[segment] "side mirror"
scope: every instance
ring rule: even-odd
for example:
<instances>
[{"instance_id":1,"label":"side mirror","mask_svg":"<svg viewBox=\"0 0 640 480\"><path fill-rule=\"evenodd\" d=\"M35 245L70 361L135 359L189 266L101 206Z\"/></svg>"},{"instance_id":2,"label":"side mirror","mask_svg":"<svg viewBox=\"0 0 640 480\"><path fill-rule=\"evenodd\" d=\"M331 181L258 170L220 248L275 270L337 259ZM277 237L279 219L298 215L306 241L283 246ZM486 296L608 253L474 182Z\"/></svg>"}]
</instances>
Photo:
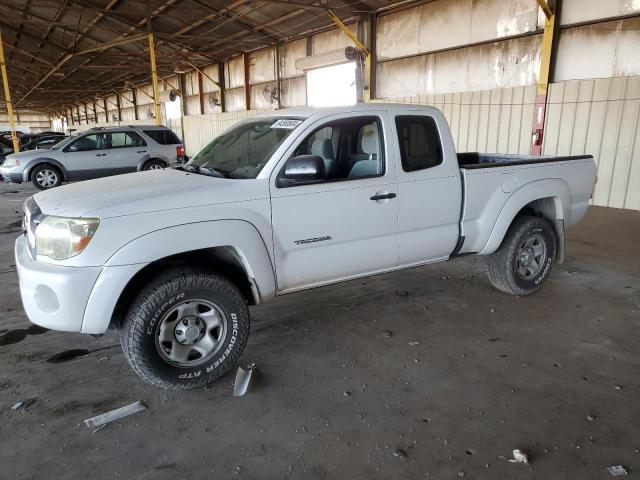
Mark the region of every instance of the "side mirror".
<instances>
[{"instance_id":1,"label":"side mirror","mask_svg":"<svg viewBox=\"0 0 640 480\"><path fill-rule=\"evenodd\" d=\"M318 181L324 179L326 174L324 161L320 156L314 155L301 155L288 160L285 166L284 171L280 173L276 183L278 187L286 187Z\"/></svg>"},{"instance_id":2,"label":"side mirror","mask_svg":"<svg viewBox=\"0 0 640 480\"><path fill-rule=\"evenodd\" d=\"M78 151L78 147L76 145L72 145L68 147L67 151L73 152L77 152Z\"/></svg>"}]
</instances>

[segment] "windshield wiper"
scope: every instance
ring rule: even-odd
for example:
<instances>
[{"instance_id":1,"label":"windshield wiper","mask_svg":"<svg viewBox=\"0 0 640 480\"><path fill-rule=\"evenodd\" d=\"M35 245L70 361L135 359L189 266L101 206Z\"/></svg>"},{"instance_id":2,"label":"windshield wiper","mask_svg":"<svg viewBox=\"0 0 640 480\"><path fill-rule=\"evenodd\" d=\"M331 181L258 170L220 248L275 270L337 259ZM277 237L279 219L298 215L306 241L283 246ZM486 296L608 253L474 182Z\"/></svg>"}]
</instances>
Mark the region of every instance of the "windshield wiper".
<instances>
[{"instance_id":1,"label":"windshield wiper","mask_svg":"<svg viewBox=\"0 0 640 480\"><path fill-rule=\"evenodd\" d=\"M228 178L228 174L222 171L209 167L199 166L198 169L198 173L200 173L211 176L215 177L224 178Z\"/></svg>"}]
</instances>

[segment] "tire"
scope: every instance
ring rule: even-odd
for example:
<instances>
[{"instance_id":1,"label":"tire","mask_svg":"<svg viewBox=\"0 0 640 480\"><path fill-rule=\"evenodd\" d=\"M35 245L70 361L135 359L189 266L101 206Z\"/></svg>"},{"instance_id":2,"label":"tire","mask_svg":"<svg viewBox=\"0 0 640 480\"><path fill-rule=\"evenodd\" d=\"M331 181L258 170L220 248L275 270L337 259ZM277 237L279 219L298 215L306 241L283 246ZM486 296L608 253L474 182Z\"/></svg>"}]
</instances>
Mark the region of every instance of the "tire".
<instances>
[{"instance_id":1,"label":"tire","mask_svg":"<svg viewBox=\"0 0 640 480\"><path fill-rule=\"evenodd\" d=\"M146 162L143 167L143 171L153 170L166 168L167 167L166 163L160 160L155 160L153 159Z\"/></svg>"},{"instance_id":2,"label":"tire","mask_svg":"<svg viewBox=\"0 0 640 480\"><path fill-rule=\"evenodd\" d=\"M121 346L129 364L143 381L164 389L180 390L199 388L211 383L229 371L244 349L249 335L249 313L246 302L237 287L227 279L219 275L188 268L177 268L158 275L139 294L132 304L125 318L121 334Z\"/></svg>"},{"instance_id":3,"label":"tire","mask_svg":"<svg viewBox=\"0 0 640 480\"><path fill-rule=\"evenodd\" d=\"M488 272L489 278L494 287L505 292L521 296L529 295L540 289L548 277L556 256L557 241L554 229L544 218L523 215L517 217L509 229L499 249L489 256L489 267Z\"/></svg>"},{"instance_id":4,"label":"tire","mask_svg":"<svg viewBox=\"0 0 640 480\"><path fill-rule=\"evenodd\" d=\"M35 187L41 190L45 190L59 186L62 182L62 172L57 167L47 164L42 164L35 166L31 173L31 180Z\"/></svg>"}]
</instances>

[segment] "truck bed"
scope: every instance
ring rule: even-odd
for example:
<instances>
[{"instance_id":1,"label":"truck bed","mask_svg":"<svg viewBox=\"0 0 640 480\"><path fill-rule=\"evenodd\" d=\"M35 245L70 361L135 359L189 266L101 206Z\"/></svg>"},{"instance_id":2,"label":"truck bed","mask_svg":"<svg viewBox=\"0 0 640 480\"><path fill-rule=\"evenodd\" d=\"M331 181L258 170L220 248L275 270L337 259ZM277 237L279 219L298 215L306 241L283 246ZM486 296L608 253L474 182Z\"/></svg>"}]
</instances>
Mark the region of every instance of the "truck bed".
<instances>
[{"instance_id":1,"label":"truck bed","mask_svg":"<svg viewBox=\"0 0 640 480\"><path fill-rule=\"evenodd\" d=\"M595 174L595 164L591 155L554 157L522 155L484 154L474 152L457 154L462 177L463 191L463 205L461 219L461 236L465 240L458 253L491 253L499 245L489 239L501 238L501 234L496 236L496 228L505 230L518 212L508 210L514 205L521 207L530 201L552 197L538 202L537 207L563 219L565 229L576 223L586 214Z\"/></svg>"},{"instance_id":2,"label":"truck bed","mask_svg":"<svg viewBox=\"0 0 640 480\"><path fill-rule=\"evenodd\" d=\"M528 155L483 153L475 152L466 152L457 154L458 161L460 168L467 169L494 168L492 167L510 166L541 163L558 162L573 160L585 160L593 158L589 155L577 156L540 156Z\"/></svg>"}]
</instances>

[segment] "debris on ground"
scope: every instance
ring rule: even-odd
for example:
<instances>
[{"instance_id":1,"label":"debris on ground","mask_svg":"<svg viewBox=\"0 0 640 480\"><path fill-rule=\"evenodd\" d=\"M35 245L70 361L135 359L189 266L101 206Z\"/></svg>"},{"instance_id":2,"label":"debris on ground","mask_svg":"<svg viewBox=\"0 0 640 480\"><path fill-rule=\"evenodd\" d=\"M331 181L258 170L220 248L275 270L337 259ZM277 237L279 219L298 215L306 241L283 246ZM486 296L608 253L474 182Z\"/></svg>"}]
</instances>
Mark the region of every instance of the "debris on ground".
<instances>
[{"instance_id":1,"label":"debris on ground","mask_svg":"<svg viewBox=\"0 0 640 480\"><path fill-rule=\"evenodd\" d=\"M243 396L247 392L252 375L256 365L252 363L245 368L239 366L237 371L236 376L233 393L233 396Z\"/></svg>"},{"instance_id":2,"label":"debris on ground","mask_svg":"<svg viewBox=\"0 0 640 480\"><path fill-rule=\"evenodd\" d=\"M11 407L11 411L16 411L22 409L26 409L30 406L35 402L35 398L30 398L14 403Z\"/></svg>"},{"instance_id":3,"label":"debris on ground","mask_svg":"<svg viewBox=\"0 0 640 480\"><path fill-rule=\"evenodd\" d=\"M421 342L419 341L412 341L408 343L410 345L408 346L413 346L420 345Z\"/></svg>"},{"instance_id":4,"label":"debris on ground","mask_svg":"<svg viewBox=\"0 0 640 480\"><path fill-rule=\"evenodd\" d=\"M621 390L624 388L620 385L616 385L613 387L617 390Z\"/></svg>"},{"instance_id":5,"label":"debris on ground","mask_svg":"<svg viewBox=\"0 0 640 480\"><path fill-rule=\"evenodd\" d=\"M384 338L391 338L393 335L392 331L386 330L382 332L381 335Z\"/></svg>"},{"instance_id":6,"label":"debris on ground","mask_svg":"<svg viewBox=\"0 0 640 480\"><path fill-rule=\"evenodd\" d=\"M146 409L146 406L140 401L128 405L93 417L85 420L84 421L87 427L95 429L101 426Z\"/></svg>"},{"instance_id":7,"label":"debris on ground","mask_svg":"<svg viewBox=\"0 0 640 480\"><path fill-rule=\"evenodd\" d=\"M393 453L394 456L401 458L407 458L408 455L407 455L406 451L405 451L401 449L396 449Z\"/></svg>"},{"instance_id":8,"label":"debris on ground","mask_svg":"<svg viewBox=\"0 0 640 480\"><path fill-rule=\"evenodd\" d=\"M621 465L615 465L607 467L608 472L613 476L624 476L628 475L628 473L626 469Z\"/></svg>"},{"instance_id":9,"label":"debris on ground","mask_svg":"<svg viewBox=\"0 0 640 480\"><path fill-rule=\"evenodd\" d=\"M596 415L590 413L587 415L587 419L590 421L592 421L596 419L597 418Z\"/></svg>"},{"instance_id":10,"label":"debris on ground","mask_svg":"<svg viewBox=\"0 0 640 480\"><path fill-rule=\"evenodd\" d=\"M515 449L514 451L513 449L513 458L511 459L507 459L512 463L523 463L528 465L529 463L528 455L526 453L519 449Z\"/></svg>"}]
</instances>

